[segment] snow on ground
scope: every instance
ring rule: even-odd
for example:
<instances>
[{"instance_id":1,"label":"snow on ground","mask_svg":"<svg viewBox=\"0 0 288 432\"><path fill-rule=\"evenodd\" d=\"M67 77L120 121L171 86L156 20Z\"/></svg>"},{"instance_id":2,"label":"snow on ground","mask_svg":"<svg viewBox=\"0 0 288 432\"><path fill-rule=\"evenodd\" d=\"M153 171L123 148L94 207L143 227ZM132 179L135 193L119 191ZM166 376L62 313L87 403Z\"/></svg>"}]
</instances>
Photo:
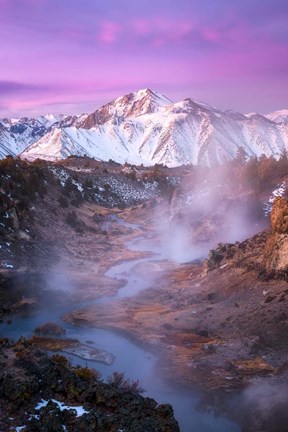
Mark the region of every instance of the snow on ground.
<instances>
[{"instance_id":1,"label":"snow on ground","mask_svg":"<svg viewBox=\"0 0 288 432\"><path fill-rule=\"evenodd\" d=\"M56 399L44 400L43 399L35 406L35 410L37 411L44 407L46 407L49 402L51 401L57 405L61 411L68 410L72 410L76 412L76 417L80 417L84 414L90 413L81 406L70 406L65 404L65 403L55 400ZM20 432L25 429L25 425L21 426L18 426L15 428L16 432ZM34 418L38 418L39 420L39 415L31 415L30 419ZM64 432L68 429L64 425L63 424L62 427Z\"/></svg>"},{"instance_id":2,"label":"snow on ground","mask_svg":"<svg viewBox=\"0 0 288 432\"><path fill-rule=\"evenodd\" d=\"M284 181L282 184L273 191L269 199L264 205L264 210L265 216L268 216L271 212L274 201L276 197L283 197L286 191L286 185Z\"/></svg>"},{"instance_id":3,"label":"snow on ground","mask_svg":"<svg viewBox=\"0 0 288 432\"><path fill-rule=\"evenodd\" d=\"M48 400L43 400L43 399L36 405L35 410L39 410L43 407L46 407L49 402L51 401L56 404L57 404L60 410L63 411L66 409L67 410L72 410L76 411L76 416L79 417L85 414L90 412L86 410L82 407L84 406L70 406L65 404L65 403L58 401L54 399Z\"/></svg>"},{"instance_id":4,"label":"snow on ground","mask_svg":"<svg viewBox=\"0 0 288 432\"><path fill-rule=\"evenodd\" d=\"M54 168L54 166L51 170L55 176L57 178L58 178L62 186L64 187L68 178L69 178L69 173L65 170L60 168Z\"/></svg>"},{"instance_id":5,"label":"snow on ground","mask_svg":"<svg viewBox=\"0 0 288 432\"><path fill-rule=\"evenodd\" d=\"M94 198L97 203L106 203L113 206L118 205L120 201L128 205L135 202L154 198L158 184L157 182L145 182L145 183L132 180L122 175L108 173L98 177L91 177L93 185L91 192L94 190ZM69 179L72 183L78 189L82 196L85 188L80 178L75 180L69 171L71 170L57 167L53 167L51 170L56 178L60 181L63 188ZM107 189L107 184L111 193L106 193Z\"/></svg>"}]
</instances>

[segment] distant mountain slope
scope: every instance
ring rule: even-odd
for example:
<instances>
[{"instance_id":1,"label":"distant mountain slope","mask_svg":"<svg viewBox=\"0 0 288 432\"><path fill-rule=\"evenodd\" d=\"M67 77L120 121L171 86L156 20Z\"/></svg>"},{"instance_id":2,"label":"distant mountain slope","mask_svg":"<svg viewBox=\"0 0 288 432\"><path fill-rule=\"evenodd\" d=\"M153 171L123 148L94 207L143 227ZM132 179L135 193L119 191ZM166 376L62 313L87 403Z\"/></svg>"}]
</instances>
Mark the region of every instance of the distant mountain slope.
<instances>
[{"instance_id":1,"label":"distant mountain slope","mask_svg":"<svg viewBox=\"0 0 288 432\"><path fill-rule=\"evenodd\" d=\"M47 121L34 120L42 126L40 136L25 138L22 149L21 157L30 160L37 158L52 160L65 158L70 155L86 155L97 159L148 165L163 164L171 167L186 164L214 165L235 157L240 146L244 149L248 157L264 154L279 157L282 152L288 148L288 118L285 110L264 116L255 113L246 115L229 111L222 111L204 103L188 99L175 103L161 95L148 89L144 89L118 98L88 115L66 117L58 120L47 116ZM0 134L0 146L5 146L5 133L9 132L9 128L3 131L3 141ZM11 144L14 154L21 151Z\"/></svg>"},{"instance_id":2,"label":"distant mountain slope","mask_svg":"<svg viewBox=\"0 0 288 432\"><path fill-rule=\"evenodd\" d=\"M282 110L276 111L266 115L265 117L277 123L288 123L288 109L284 109Z\"/></svg>"},{"instance_id":3,"label":"distant mountain slope","mask_svg":"<svg viewBox=\"0 0 288 432\"><path fill-rule=\"evenodd\" d=\"M19 154L31 144L38 140L47 132L47 128L45 127L44 122L45 117L43 116L42 121L30 118L25 117L18 119L6 119L0 120L0 157L4 157L7 155L11 155L15 156ZM50 122L46 119L48 123Z\"/></svg>"}]
</instances>

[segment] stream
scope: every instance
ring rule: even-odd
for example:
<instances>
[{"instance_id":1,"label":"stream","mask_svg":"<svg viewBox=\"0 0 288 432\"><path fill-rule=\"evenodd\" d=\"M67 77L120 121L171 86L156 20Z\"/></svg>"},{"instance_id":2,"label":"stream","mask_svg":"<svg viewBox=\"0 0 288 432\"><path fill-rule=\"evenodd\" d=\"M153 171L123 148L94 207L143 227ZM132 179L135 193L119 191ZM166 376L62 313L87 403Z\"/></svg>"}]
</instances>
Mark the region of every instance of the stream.
<instances>
[{"instance_id":1,"label":"stream","mask_svg":"<svg viewBox=\"0 0 288 432\"><path fill-rule=\"evenodd\" d=\"M23 336L28 338L33 336L34 328L52 320L66 330L65 337L78 339L82 343L110 353L115 356L115 360L111 366L90 360L86 360L71 354L66 355L72 364L91 367L100 371L104 380L114 371L125 372L126 377L132 380L139 380L141 385L146 389L144 396L148 396L154 399L159 403L169 403L173 406L175 417L179 424L181 432L240 432L240 426L222 417L216 417L210 413L197 411L196 407L199 397L195 392L176 389L159 377L156 367L157 356L131 341L126 337L115 332L94 328L85 328L72 326L62 321L61 317L66 313L96 302L109 301L108 297L97 301L79 303L71 305L59 306L55 305L52 310L41 310L28 317L17 315L10 317L12 322L1 324L0 329L5 336L16 340ZM145 278L132 269L141 263L158 262L168 257L161 250L161 245L157 246L142 235L126 244L129 249L153 252L153 256L123 262L112 267L107 271L106 275L112 278L125 279L126 283L113 298L122 298L135 295L141 290L149 288L149 277ZM136 228L133 224L121 221L130 228Z\"/></svg>"}]
</instances>

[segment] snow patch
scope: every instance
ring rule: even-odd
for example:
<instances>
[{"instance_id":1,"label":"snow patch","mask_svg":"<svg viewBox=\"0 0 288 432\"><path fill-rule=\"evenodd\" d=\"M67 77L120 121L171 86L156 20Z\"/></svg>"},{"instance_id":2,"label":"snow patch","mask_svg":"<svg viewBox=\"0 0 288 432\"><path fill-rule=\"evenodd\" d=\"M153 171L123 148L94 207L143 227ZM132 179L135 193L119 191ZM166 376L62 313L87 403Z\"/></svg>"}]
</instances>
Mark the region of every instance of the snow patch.
<instances>
[{"instance_id":1,"label":"snow patch","mask_svg":"<svg viewBox=\"0 0 288 432\"><path fill-rule=\"evenodd\" d=\"M58 401L54 399L51 399L52 402L58 405L59 409L62 411L66 409L67 410L72 410L76 411L76 416L79 417L85 414L86 414L90 413L82 407L84 406L70 406L65 404L65 403ZM43 399L36 405L35 410L39 410L44 407L46 407L50 400L43 400Z\"/></svg>"},{"instance_id":2,"label":"snow patch","mask_svg":"<svg viewBox=\"0 0 288 432\"><path fill-rule=\"evenodd\" d=\"M11 269L15 267L11 264L7 263L3 263L3 266L8 269Z\"/></svg>"},{"instance_id":3,"label":"snow patch","mask_svg":"<svg viewBox=\"0 0 288 432\"><path fill-rule=\"evenodd\" d=\"M274 190L273 190L271 195L269 199L264 205L264 212L266 217L270 214L273 206L274 201L276 197L282 197L285 195L286 189L286 185L284 181L283 183Z\"/></svg>"}]
</instances>

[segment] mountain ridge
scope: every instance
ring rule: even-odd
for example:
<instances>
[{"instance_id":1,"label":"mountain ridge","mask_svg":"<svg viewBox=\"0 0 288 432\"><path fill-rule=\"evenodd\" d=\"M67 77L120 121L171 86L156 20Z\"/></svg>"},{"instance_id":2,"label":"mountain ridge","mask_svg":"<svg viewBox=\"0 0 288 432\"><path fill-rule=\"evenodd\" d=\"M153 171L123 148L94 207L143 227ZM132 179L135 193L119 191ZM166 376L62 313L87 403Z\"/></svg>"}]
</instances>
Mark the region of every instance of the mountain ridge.
<instances>
[{"instance_id":1,"label":"mountain ridge","mask_svg":"<svg viewBox=\"0 0 288 432\"><path fill-rule=\"evenodd\" d=\"M247 158L254 156L258 157L262 155L278 157L288 149L288 110L281 110L265 115L255 113L245 114L227 110L223 111L205 103L188 98L175 103L161 94L149 89L145 89L119 97L91 113L72 116L42 116L37 119L0 120L0 158L9 154L30 160L38 158L49 160L63 159L71 155L87 156L106 161L111 159L117 162L148 165L163 164L171 167L188 164L213 166L235 157L241 146L244 150Z\"/></svg>"}]
</instances>

